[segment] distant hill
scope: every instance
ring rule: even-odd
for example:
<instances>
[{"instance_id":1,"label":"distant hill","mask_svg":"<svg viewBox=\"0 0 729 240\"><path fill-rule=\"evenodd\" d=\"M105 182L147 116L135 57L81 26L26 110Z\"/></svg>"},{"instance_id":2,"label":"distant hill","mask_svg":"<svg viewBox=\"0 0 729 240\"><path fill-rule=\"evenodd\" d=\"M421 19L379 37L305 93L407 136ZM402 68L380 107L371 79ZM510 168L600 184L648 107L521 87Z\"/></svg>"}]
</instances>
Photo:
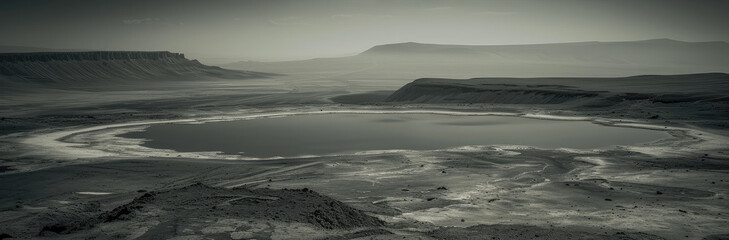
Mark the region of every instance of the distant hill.
<instances>
[{"instance_id":1,"label":"distant hill","mask_svg":"<svg viewBox=\"0 0 729 240\"><path fill-rule=\"evenodd\" d=\"M703 73L701 74L667 75L649 75L615 78L487 78L461 79L444 79L428 78L418 79L404 86L389 96L385 101L392 102L417 103L489 103L512 104L559 104L566 103L612 105L625 102L662 103L699 103L709 107L713 104L720 104L724 107L729 101L729 74L721 73Z\"/></svg>"},{"instance_id":2,"label":"distant hill","mask_svg":"<svg viewBox=\"0 0 729 240\"><path fill-rule=\"evenodd\" d=\"M105 51L95 51L93 52L44 52L22 53L0 53L0 82L5 86L18 86L30 84L59 87L91 85L112 85L122 83L148 82L163 80L183 80L216 78L239 79L256 78L270 76L270 74L254 72L223 69L218 67L204 65L195 60L186 59L183 54L166 52Z\"/></svg>"},{"instance_id":3,"label":"distant hill","mask_svg":"<svg viewBox=\"0 0 729 240\"><path fill-rule=\"evenodd\" d=\"M654 40L623 42L585 42L551 44L484 46L423 44L417 43L402 43L376 46L362 53L365 56L383 56L403 58L417 57L422 58L447 56L462 59L466 61L503 62L517 62L532 63L541 62L583 64L587 63L620 65L625 64L633 64L651 66L673 65L686 66L729 66L729 44L725 42L684 42L667 39L654 39ZM436 61L440 59L430 59Z\"/></svg>"},{"instance_id":4,"label":"distant hill","mask_svg":"<svg viewBox=\"0 0 729 240\"><path fill-rule=\"evenodd\" d=\"M310 72L353 71L360 69L367 74L386 74L402 78L441 77L466 78L473 77L530 77L589 76L612 77L631 75L656 74L679 74L703 72L729 72L729 42L685 42L666 39L619 42L585 42L523 45L489 45L483 46L426 44L413 42L379 45L352 57L319 59L296 61L263 63L259 62L240 62L223 66L231 68L269 72L292 73Z\"/></svg>"}]
</instances>

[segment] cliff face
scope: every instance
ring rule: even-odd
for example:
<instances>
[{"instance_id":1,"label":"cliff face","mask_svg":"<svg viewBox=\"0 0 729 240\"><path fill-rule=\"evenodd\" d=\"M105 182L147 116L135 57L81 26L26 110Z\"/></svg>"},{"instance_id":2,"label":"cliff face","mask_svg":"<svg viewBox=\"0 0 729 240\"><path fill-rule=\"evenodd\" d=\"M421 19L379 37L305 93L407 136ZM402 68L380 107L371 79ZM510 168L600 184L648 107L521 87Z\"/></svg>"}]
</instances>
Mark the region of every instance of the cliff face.
<instances>
[{"instance_id":1,"label":"cliff face","mask_svg":"<svg viewBox=\"0 0 729 240\"><path fill-rule=\"evenodd\" d=\"M504 84L493 84L481 83L472 85L468 83L461 83L457 80L433 79L419 79L402 87L385 100L391 102L432 103L489 103L512 104L559 104L580 99L590 99L598 96L600 92L592 91L586 91L574 89L568 87L548 85L540 86L531 86Z\"/></svg>"},{"instance_id":2,"label":"cliff face","mask_svg":"<svg viewBox=\"0 0 729 240\"><path fill-rule=\"evenodd\" d=\"M619 78L479 78L463 80L453 79L438 79L428 78L416 80L402 87L387 98L387 102L423 103L488 103L511 104L561 104L565 103L610 105L628 101L636 101L658 103L673 103L682 102L726 104L729 100L729 74L719 73L706 73L702 74L670 75L649 75Z\"/></svg>"},{"instance_id":3,"label":"cliff face","mask_svg":"<svg viewBox=\"0 0 729 240\"><path fill-rule=\"evenodd\" d=\"M213 78L240 79L266 77L268 74L243 71L228 70L217 67L204 65L195 60L186 59L183 54L166 52L104 51L97 51L93 52L50 52L28 53L6 53L0 54L0 81L7 84L18 83L65 84L80 84L109 83L113 81L202 79Z\"/></svg>"}]
</instances>

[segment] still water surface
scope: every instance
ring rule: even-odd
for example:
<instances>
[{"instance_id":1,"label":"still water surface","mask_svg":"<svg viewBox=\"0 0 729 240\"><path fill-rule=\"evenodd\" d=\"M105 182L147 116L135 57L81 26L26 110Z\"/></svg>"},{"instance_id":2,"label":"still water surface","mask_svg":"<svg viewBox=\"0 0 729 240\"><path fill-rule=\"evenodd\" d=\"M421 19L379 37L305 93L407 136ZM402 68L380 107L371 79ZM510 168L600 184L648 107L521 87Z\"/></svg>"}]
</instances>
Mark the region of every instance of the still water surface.
<instances>
[{"instance_id":1,"label":"still water surface","mask_svg":"<svg viewBox=\"0 0 729 240\"><path fill-rule=\"evenodd\" d=\"M657 140L671 136L664 132L641 129L603 126L583 121L561 121L495 116L460 116L433 114L398 114L331 114L297 115L275 118L266 118L197 124L160 124L152 125L144 131L124 134L123 137L148 139L144 146L160 149L170 149L183 152L218 151L228 154L238 154L248 157L266 158L278 156L287 157L352 153L361 151L398 149L427 150L473 145L515 144L551 148L558 148L562 147L584 149L607 147L617 145L629 145Z\"/></svg>"}]
</instances>

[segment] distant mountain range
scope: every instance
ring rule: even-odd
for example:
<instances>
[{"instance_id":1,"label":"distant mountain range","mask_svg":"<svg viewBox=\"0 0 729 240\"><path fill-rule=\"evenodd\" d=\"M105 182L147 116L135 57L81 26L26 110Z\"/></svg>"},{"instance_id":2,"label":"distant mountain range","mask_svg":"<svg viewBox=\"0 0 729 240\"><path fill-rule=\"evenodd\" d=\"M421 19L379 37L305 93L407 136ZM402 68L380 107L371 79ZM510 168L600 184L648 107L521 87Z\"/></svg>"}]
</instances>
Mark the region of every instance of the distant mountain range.
<instances>
[{"instance_id":1,"label":"distant mountain range","mask_svg":"<svg viewBox=\"0 0 729 240\"><path fill-rule=\"evenodd\" d=\"M521 45L489 45L485 46L425 44L412 42L381 45L376 46L355 56L339 58L328 58L282 62L241 62L225 65L224 67L257 71L286 73L348 71L365 68L367 73L381 73L413 78L428 77L539 77L562 76L622 76L652 74L676 74L706 72L729 72L729 42L685 42L667 39L653 39L655 40L616 42L585 42Z\"/></svg>"},{"instance_id":2,"label":"distant mountain range","mask_svg":"<svg viewBox=\"0 0 729 240\"><path fill-rule=\"evenodd\" d=\"M727 66L729 62L729 44L725 42L684 42L667 39L657 39L653 40L626 42L588 42L522 45L469 46L465 45L447 45L412 43L401 43L375 46L359 55L368 56L413 57L421 58L447 56L461 58L465 60L477 60L489 62L544 62L567 63L633 64L648 65L708 65Z\"/></svg>"},{"instance_id":3,"label":"distant mountain range","mask_svg":"<svg viewBox=\"0 0 729 240\"><path fill-rule=\"evenodd\" d=\"M357 84L366 85L368 81L388 82L399 85L420 78L532 77L620 77L638 75L663 75L717 72L729 73L729 42L685 42L666 39L653 40L620 42L589 42L519 45L500 45L488 46L405 43L378 45L355 56L335 58L323 58L299 61L273 62L240 62L224 65L226 69L202 64L195 60L186 59L182 54L165 52L113 51L77 51L28 47L0 47L0 54L0 82L5 88L29 83L60 86L86 84L110 84L141 80L174 80L216 78L243 79L272 76L264 72L289 74L297 76L307 74L315 78L334 76L338 79L355 80Z\"/></svg>"}]
</instances>

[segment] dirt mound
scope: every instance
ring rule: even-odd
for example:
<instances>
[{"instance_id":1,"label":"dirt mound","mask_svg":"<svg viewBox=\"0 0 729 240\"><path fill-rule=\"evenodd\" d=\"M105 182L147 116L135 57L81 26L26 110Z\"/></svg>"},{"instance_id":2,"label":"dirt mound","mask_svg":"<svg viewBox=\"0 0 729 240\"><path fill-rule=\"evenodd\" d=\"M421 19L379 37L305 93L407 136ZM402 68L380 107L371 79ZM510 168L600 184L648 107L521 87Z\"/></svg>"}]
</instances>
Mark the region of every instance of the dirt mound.
<instances>
[{"instance_id":1,"label":"dirt mound","mask_svg":"<svg viewBox=\"0 0 729 240\"><path fill-rule=\"evenodd\" d=\"M346 229L383 226L384 222L363 212L336 200L307 189L257 189L239 188L229 189L212 187L198 183L184 187L155 192L147 192L128 203L105 212L99 211L98 203L82 205L49 215L39 216L39 236L54 236L58 234L67 234L92 228L98 225L122 221L138 222L153 219L162 223L152 228L146 234L170 236L175 234L156 229L167 227L164 223L188 218L221 219L239 219L249 221L269 221L310 224L316 227L327 229Z\"/></svg>"}]
</instances>

